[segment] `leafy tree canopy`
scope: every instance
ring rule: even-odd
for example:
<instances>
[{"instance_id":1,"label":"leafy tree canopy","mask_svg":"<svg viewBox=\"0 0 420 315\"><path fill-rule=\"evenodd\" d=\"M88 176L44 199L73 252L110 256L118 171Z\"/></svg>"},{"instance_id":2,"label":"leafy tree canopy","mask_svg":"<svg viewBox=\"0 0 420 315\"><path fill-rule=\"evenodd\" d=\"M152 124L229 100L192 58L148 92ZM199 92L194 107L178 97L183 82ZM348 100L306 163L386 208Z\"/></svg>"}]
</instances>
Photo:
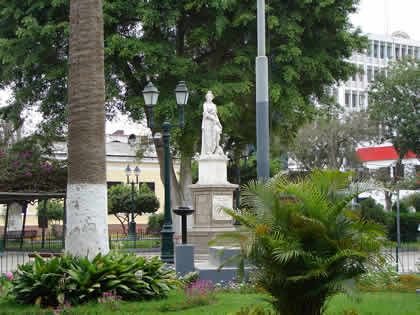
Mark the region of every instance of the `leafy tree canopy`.
<instances>
[{"instance_id":1,"label":"leafy tree canopy","mask_svg":"<svg viewBox=\"0 0 420 315\"><path fill-rule=\"evenodd\" d=\"M124 232L125 230L125 224L129 222L130 215L132 208L132 191L130 185L122 184L111 186L108 190L108 215L114 215L120 222ZM153 213L157 211L160 205L158 200L152 191L144 183L139 189L135 186L134 195L134 209L135 217L147 213Z\"/></svg>"},{"instance_id":2,"label":"leafy tree canopy","mask_svg":"<svg viewBox=\"0 0 420 315\"><path fill-rule=\"evenodd\" d=\"M40 201L38 204L37 209L37 217L41 217L45 215L47 221L62 221L64 217L64 206L62 202L57 201L53 200L48 200L46 206L44 215L44 201Z\"/></svg>"},{"instance_id":3,"label":"leafy tree canopy","mask_svg":"<svg viewBox=\"0 0 420 315\"><path fill-rule=\"evenodd\" d=\"M161 122L163 116L175 117L176 106L173 90L178 80L186 80L191 93L186 115L186 128L182 131L173 130L176 148L190 155L197 151L200 136L201 106L207 88L214 91L225 133L238 148L243 144L255 142L255 93L256 19L256 1L244 0L171 1L167 0L140 1L136 0L104 0L106 95L108 113L117 108L137 119L144 117L141 93L149 77L161 92L159 102L162 106L156 111L155 119ZM332 1L328 0L296 0L292 1L272 1L267 4L268 50L271 66L270 79L270 108L283 118L276 123L284 138L292 137L300 125L308 121L314 113L313 100L325 95L325 87L345 78L354 70L354 66L343 61L364 45L358 31L352 31L348 16L356 11L359 0ZM2 114L10 119L18 119L23 108L39 103L50 133L61 131L67 115L67 74L69 23L69 0L14 1L0 0L0 87L11 87L14 98Z\"/></svg>"},{"instance_id":4,"label":"leafy tree canopy","mask_svg":"<svg viewBox=\"0 0 420 315\"><path fill-rule=\"evenodd\" d=\"M373 140L376 135L376 129L371 125L366 117L365 113L355 113L343 119L331 117L329 118L322 118L306 125L300 129L290 150L290 156L302 166L306 171L311 171L317 168L322 169L327 167L331 169L339 169L343 167L352 168L360 165L360 162L356 155L357 145L362 141L366 141Z\"/></svg>"},{"instance_id":5,"label":"leafy tree canopy","mask_svg":"<svg viewBox=\"0 0 420 315\"><path fill-rule=\"evenodd\" d=\"M390 65L386 75L379 75L372 86L369 94L371 102L369 106L370 116L381 124L384 138L392 141L394 147L401 158L410 151L420 156L420 59L403 59Z\"/></svg>"}]
</instances>

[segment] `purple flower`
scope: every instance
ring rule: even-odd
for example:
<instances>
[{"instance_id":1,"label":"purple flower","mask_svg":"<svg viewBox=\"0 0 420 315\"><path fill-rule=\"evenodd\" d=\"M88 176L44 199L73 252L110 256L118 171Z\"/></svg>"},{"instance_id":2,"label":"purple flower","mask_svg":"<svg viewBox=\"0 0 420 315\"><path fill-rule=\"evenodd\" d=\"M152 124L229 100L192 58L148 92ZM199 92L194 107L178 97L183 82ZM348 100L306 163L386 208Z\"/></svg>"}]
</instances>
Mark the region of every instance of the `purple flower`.
<instances>
[{"instance_id":1,"label":"purple flower","mask_svg":"<svg viewBox=\"0 0 420 315\"><path fill-rule=\"evenodd\" d=\"M32 168L34 166L32 165L34 164L31 163L27 164L27 166L28 168Z\"/></svg>"},{"instance_id":2,"label":"purple flower","mask_svg":"<svg viewBox=\"0 0 420 315\"><path fill-rule=\"evenodd\" d=\"M29 176L28 177L32 175L28 170L25 174L25 176Z\"/></svg>"},{"instance_id":3,"label":"purple flower","mask_svg":"<svg viewBox=\"0 0 420 315\"><path fill-rule=\"evenodd\" d=\"M19 166L19 162L18 161L14 161L13 164L15 168Z\"/></svg>"},{"instance_id":4,"label":"purple flower","mask_svg":"<svg viewBox=\"0 0 420 315\"><path fill-rule=\"evenodd\" d=\"M11 272L7 272L5 276L6 276L6 277L9 281L13 280L13 274Z\"/></svg>"}]
</instances>

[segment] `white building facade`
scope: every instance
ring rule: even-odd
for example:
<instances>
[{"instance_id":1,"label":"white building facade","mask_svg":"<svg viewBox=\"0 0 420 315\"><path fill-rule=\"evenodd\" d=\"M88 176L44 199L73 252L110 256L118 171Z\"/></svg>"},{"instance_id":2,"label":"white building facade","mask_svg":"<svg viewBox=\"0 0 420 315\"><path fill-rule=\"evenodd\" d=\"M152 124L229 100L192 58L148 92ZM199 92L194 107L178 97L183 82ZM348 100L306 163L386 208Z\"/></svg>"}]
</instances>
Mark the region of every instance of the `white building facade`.
<instances>
[{"instance_id":1,"label":"white building facade","mask_svg":"<svg viewBox=\"0 0 420 315\"><path fill-rule=\"evenodd\" d=\"M355 53L348 61L360 69L360 71L348 79L348 81L333 89L333 93L338 103L343 107L346 112L365 110L369 104L368 93L369 84L374 81L378 73L386 73L389 63L404 57L420 58L420 41L410 39L408 35L402 32L395 32L391 35L387 35L367 34L369 42L368 48L361 53Z\"/></svg>"}]
</instances>

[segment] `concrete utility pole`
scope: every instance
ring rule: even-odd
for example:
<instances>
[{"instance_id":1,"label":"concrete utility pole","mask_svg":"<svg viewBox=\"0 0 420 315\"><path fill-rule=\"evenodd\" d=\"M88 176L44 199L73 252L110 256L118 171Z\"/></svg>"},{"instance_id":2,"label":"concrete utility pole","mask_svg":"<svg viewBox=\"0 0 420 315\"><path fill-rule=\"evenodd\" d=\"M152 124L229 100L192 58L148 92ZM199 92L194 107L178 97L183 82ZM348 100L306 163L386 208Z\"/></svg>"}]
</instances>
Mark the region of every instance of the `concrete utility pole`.
<instances>
[{"instance_id":1,"label":"concrete utility pole","mask_svg":"<svg viewBox=\"0 0 420 315\"><path fill-rule=\"evenodd\" d=\"M258 51L258 55L256 58L256 114L257 148L257 173L258 179L265 181L269 178L269 111L268 76L268 58L266 57L265 36L265 0L257 0L257 21L258 25L257 29Z\"/></svg>"}]
</instances>

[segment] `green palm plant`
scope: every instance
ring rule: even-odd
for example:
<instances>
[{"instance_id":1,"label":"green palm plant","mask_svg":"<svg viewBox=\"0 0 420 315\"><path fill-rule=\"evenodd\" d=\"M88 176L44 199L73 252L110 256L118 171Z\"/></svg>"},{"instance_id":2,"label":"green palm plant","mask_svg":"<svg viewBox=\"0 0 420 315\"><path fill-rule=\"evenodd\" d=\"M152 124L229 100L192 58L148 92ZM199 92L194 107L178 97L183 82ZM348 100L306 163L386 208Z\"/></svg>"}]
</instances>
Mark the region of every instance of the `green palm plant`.
<instances>
[{"instance_id":1,"label":"green palm plant","mask_svg":"<svg viewBox=\"0 0 420 315\"><path fill-rule=\"evenodd\" d=\"M309 315L322 314L328 298L340 292L351 289L351 282L367 271L368 266L381 266L385 259L380 253L381 238L384 234L382 227L372 222L363 220L357 213L349 208L349 204L359 193L378 187L370 183L352 184L351 173L341 173L337 171L322 171L316 170L305 178L291 181L284 175L280 175L265 183L251 182L244 187L242 210L222 209L242 223L242 233L232 233L224 236L236 239L241 246L242 258L252 262L258 272L258 281L262 287L272 295L273 307L283 315Z\"/></svg>"}]
</instances>

